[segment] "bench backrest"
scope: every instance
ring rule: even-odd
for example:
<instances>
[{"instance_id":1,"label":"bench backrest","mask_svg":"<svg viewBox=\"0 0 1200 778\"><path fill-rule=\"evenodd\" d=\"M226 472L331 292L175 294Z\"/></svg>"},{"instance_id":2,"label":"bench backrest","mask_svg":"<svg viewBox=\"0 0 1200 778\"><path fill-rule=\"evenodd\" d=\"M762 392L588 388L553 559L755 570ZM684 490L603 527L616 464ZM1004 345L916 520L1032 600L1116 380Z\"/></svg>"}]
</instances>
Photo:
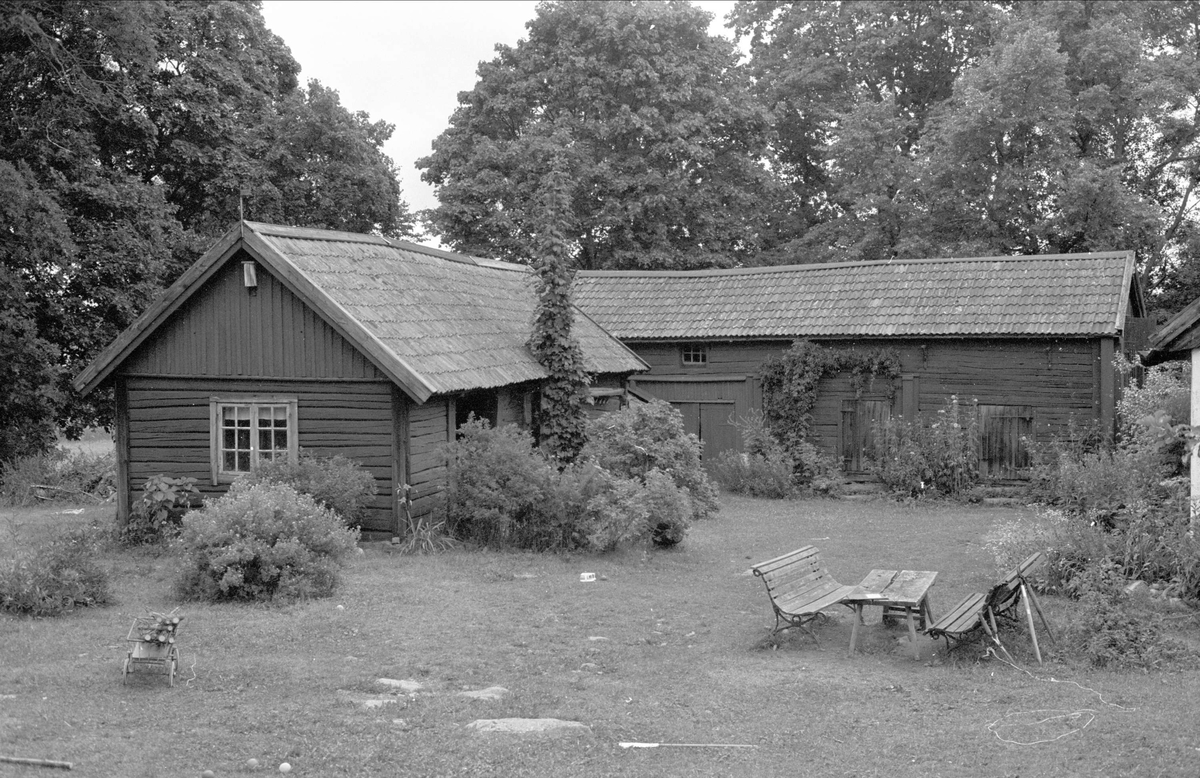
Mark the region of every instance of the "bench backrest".
<instances>
[{"instance_id":1,"label":"bench backrest","mask_svg":"<svg viewBox=\"0 0 1200 778\"><path fill-rule=\"evenodd\" d=\"M824 568L819 556L819 549L810 545L768 561L757 564L752 567L754 574L763 579L772 597L807 591L831 583L836 584L832 577Z\"/></svg>"},{"instance_id":2,"label":"bench backrest","mask_svg":"<svg viewBox=\"0 0 1200 778\"><path fill-rule=\"evenodd\" d=\"M1045 562L1044 554L1040 551L1033 554L1016 567L1008 572L988 593L988 607L995 613L1002 613L1017 605L1020 599L1022 583L1026 583L1028 574Z\"/></svg>"}]
</instances>

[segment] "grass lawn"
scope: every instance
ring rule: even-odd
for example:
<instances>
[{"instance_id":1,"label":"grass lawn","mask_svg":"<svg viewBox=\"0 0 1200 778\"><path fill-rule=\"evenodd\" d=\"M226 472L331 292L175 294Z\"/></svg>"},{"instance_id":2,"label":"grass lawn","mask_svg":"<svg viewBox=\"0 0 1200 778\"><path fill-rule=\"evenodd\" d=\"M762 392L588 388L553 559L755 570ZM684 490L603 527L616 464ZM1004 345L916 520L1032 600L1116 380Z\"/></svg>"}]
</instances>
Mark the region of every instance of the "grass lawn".
<instances>
[{"instance_id":1,"label":"grass lawn","mask_svg":"<svg viewBox=\"0 0 1200 778\"><path fill-rule=\"evenodd\" d=\"M139 552L100 551L112 568L116 604L53 620L0 617L0 755L69 761L82 776L237 776L272 773L286 760L296 776L573 775L694 776L1179 776L1200 774L1200 670L1141 673L1092 670L1055 650L1040 668L1023 636L1010 639L1017 669L969 647L945 658L942 645L921 640L921 661L913 660L904 628L885 628L870 608L861 653L848 657L850 613L840 612L818 629L820 645L803 635L767 641L773 620L762 583L747 572L752 563L812 542L838 580L854 583L873 567L939 570L932 596L935 613L992 581L996 572L982 541L992 527L1019 509L942 505L910 507L887 501L765 501L726 497L717 519L698 525L679 549L663 552L628 551L597 558L459 551L428 557L399 556L373 545L352 562L336 598L282 607L180 604L172 596L173 559ZM173 689L160 674L137 673L121 685L126 632L135 615L178 607L186 617L180 633L181 677ZM112 507L100 505L73 516L55 508L0 510L0 555L25 539L72 523L111 519ZM477 718L550 717L581 722L588 729L562 734L521 735L481 734L465 726ZM417 680L424 689L378 708L364 708L361 699L387 696L378 678ZM745 744L755 748L621 749L619 741ZM1049 596L1043 600L1052 626L1063 624L1072 603ZM1182 613L1169 621L1185 638L1200 635L1197 616ZM458 693L497 685L510 693L495 702L466 698ZM54 772L0 762L0 778ZM594 583L580 583L584 571L598 574Z\"/></svg>"}]
</instances>

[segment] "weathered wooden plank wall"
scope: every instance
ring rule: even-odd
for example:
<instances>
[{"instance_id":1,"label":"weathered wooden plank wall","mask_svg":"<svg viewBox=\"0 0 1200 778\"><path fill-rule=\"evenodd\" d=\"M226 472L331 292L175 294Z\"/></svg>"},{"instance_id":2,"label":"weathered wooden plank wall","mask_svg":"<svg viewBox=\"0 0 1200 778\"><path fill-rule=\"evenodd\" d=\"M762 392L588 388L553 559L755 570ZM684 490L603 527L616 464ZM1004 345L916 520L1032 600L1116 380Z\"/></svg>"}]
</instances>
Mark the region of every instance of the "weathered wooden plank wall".
<instances>
[{"instance_id":1,"label":"weathered wooden plank wall","mask_svg":"<svg viewBox=\"0 0 1200 778\"><path fill-rule=\"evenodd\" d=\"M209 404L212 395L263 394L294 396L298 402L298 440L303 451L319 456L342 455L360 462L375 478L380 491L364 523L365 530L388 531L392 527L393 461L391 384L387 382L345 381L247 381L232 379L206 379L202 383L188 378L126 376L124 380L128 399L129 483L135 494L147 478L160 473L197 478L200 490L206 497L225 493L227 485L212 486L210 467Z\"/></svg>"},{"instance_id":2,"label":"weathered wooden plank wall","mask_svg":"<svg viewBox=\"0 0 1200 778\"><path fill-rule=\"evenodd\" d=\"M446 472L444 449L448 442L449 418L454 412L448 399L435 397L421 405L409 406L409 471L414 517L424 517L434 514L444 506L446 482Z\"/></svg>"},{"instance_id":3,"label":"weathered wooden plank wall","mask_svg":"<svg viewBox=\"0 0 1200 778\"><path fill-rule=\"evenodd\" d=\"M862 394L865 400L892 399L892 413L935 412L954 394L964 403L1033 408L1035 440L1045 440L1066 434L1072 422L1087 424L1096 420L1111 427L1115 390L1112 373L1101 361L1112 358L1112 344L1098 339L963 339L824 341L828 347L892 348L900 355L902 375L893 393L882 380ZM678 342L629 344L653 369L637 378L637 385L653 395L678 405L687 419L698 425L698 411L689 404L729 399L732 385L747 387L737 398L737 413L742 416L748 407L761 408L761 390L756 379L763 361L790 348L791 340L707 343L707 364L683 366ZM840 455L844 400L855 397L847 375L822 379L813 418L813 433L820 446L832 455Z\"/></svg>"}]
</instances>

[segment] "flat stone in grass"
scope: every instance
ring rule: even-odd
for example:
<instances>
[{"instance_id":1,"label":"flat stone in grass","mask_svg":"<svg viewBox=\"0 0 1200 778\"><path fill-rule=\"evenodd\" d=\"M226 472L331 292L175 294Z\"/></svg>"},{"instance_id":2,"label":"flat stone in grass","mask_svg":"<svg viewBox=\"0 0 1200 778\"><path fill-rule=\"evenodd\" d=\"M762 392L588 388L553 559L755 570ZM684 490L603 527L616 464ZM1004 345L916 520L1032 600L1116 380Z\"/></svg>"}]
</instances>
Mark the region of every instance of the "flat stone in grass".
<instances>
[{"instance_id":1,"label":"flat stone in grass","mask_svg":"<svg viewBox=\"0 0 1200 778\"><path fill-rule=\"evenodd\" d=\"M411 679L401 679L379 678L377 684L401 691L410 694L416 693L424 688L423 684Z\"/></svg>"},{"instance_id":2,"label":"flat stone in grass","mask_svg":"<svg viewBox=\"0 0 1200 778\"><path fill-rule=\"evenodd\" d=\"M478 690L471 690L459 692L457 695L478 700L499 700L509 694L509 690L500 686L492 686Z\"/></svg>"},{"instance_id":3,"label":"flat stone in grass","mask_svg":"<svg viewBox=\"0 0 1200 778\"><path fill-rule=\"evenodd\" d=\"M482 719L471 722L466 726L479 732L494 733L531 734L551 732L570 731L590 731L590 728L580 722L563 720L552 718L506 718L502 719Z\"/></svg>"}]
</instances>

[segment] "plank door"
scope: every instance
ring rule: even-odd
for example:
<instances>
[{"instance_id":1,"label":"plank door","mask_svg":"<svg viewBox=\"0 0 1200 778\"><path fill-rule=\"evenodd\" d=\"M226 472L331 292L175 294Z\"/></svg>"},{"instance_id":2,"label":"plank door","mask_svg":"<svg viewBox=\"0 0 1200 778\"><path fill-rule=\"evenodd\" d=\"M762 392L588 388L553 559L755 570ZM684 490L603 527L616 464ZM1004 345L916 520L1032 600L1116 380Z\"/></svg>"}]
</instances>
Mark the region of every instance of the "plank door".
<instances>
[{"instance_id":1,"label":"plank door","mask_svg":"<svg viewBox=\"0 0 1200 778\"><path fill-rule=\"evenodd\" d=\"M891 415L891 402L887 400L857 399L859 400L843 400L840 429L840 446L844 472L850 473L865 473L869 468L869 463L874 447L874 426L889 420Z\"/></svg>"},{"instance_id":2,"label":"plank door","mask_svg":"<svg viewBox=\"0 0 1200 778\"><path fill-rule=\"evenodd\" d=\"M702 459L709 462L714 461L719 453L726 450L740 450L740 436L733 422L735 402L725 403L703 403L699 406L702 447Z\"/></svg>"},{"instance_id":3,"label":"plank door","mask_svg":"<svg viewBox=\"0 0 1200 778\"><path fill-rule=\"evenodd\" d=\"M1025 440L1031 440L1033 432L1033 410L1031 406L989 405L979 405L980 463L980 475L986 478L1011 479L1022 477L1023 471L1031 466Z\"/></svg>"}]
</instances>

